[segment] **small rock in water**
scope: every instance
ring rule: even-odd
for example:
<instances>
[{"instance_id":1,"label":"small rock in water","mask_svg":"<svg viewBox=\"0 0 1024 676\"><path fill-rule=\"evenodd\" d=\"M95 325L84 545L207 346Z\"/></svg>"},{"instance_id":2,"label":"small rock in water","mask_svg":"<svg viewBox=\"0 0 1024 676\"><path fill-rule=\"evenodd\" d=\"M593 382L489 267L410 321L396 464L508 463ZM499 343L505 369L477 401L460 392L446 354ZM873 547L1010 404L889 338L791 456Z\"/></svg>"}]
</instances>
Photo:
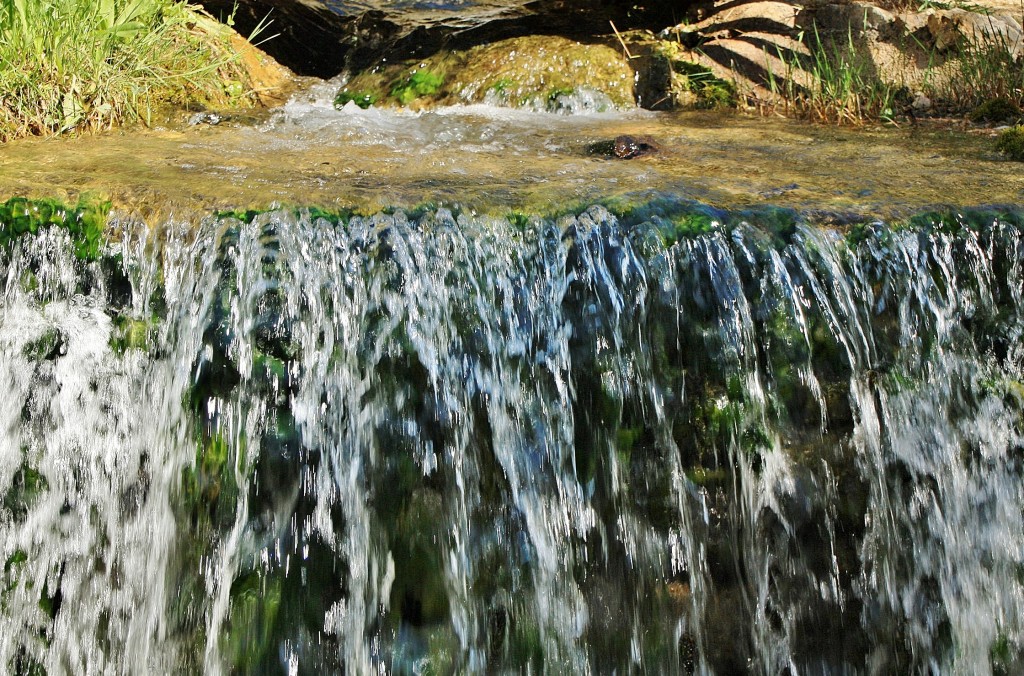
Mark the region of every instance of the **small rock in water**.
<instances>
[{"instance_id":1,"label":"small rock in water","mask_svg":"<svg viewBox=\"0 0 1024 676\"><path fill-rule=\"evenodd\" d=\"M660 147L648 136L637 137L629 135L620 135L614 139L596 142L589 145L587 149L588 154L620 159L630 159L658 152Z\"/></svg>"},{"instance_id":2,"label":"small rock in water","mask_svg":"<svg viewBox=\"0 0 1024 676\"><path fill-rule=\"evenodd\" d=\"M208 124L212 126L215 126L221 123L225 119L221 114L205 111L194 114L190 117L188 122L189 126L195 126L201 124Z\"/></svg>"}]
</instances>

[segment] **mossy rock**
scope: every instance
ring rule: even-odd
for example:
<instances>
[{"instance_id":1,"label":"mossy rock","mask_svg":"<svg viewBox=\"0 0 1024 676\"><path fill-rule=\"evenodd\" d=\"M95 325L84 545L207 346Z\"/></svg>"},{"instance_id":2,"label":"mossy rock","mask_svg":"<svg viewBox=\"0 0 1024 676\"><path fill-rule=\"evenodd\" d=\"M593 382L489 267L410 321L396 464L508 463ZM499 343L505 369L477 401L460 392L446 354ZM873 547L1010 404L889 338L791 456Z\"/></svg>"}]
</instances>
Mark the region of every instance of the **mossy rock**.
<instances>
[{"instance_id":1,"label":"mossy rock","mask_svg":"<svg viewBox=\"0 0 1024 676\"><path fill-rule=\"evenodd\" d=\"M737 96L735 83L715 76L713 72L705 66L668 55L674 78L677 82L676 86L689 92L693 95L693 107L700 109L708 109L729 108L737 106Z\"/></svg>"},{"instance_id":2,"label":"mossy rock","mask_svg":"<svg viewBox=\"0 0 1024 676\"><path fill-rule=\"evenodd\" d=\"M424 60L384 66L358 74L336 96L335 105L340 107L352 102L364 108L374 105L402 106L418 109L434 106L487 102L496 105L556 111L580 107L601 109L605 107L630 108L634 106L633 72L625 58L616 50L604 45L585 45L563 38L547 36L526 36L501 41L458 52L441 52Z\"/></svg>"},{"instance_id":3,"label":"mossy rock","mask_svg":"<svg viewBox=\"0 0 1024 676\"><path fill-rule=\"evenodd\" d=\"M122 354L133 349L140 350L145 352L150 350L155 327L155 319L148 321L119 315L114 320L114 326L109 341L110 346L115 353Z\"/></svg>"},{"instance_id":4,"label":"mossy rock","mask_svg":"<svg viewBox=\"0 0 1024 676\"><path fill-rule=\"evenodd\" d=\"M69 206L59 201L50 199L30 199L19 197L12 198L0 204L0 248L10 248L17 239L26 235L33 235L42 230L52 227L59 227L67 230L72 240L76 257L82 260L93 261L98 259L102 235L112 202L89 196L81 198L75 206Z\"/></svg>"},{"instance_id":5,"label":"mossy rock","mask_svg":"<svg viewBox=\"0 0 1024 676\"><path fill-rule=\"evenodd\" d=\"M222 646L231 666L243 673L251 673L264 663L268 654L275 655L275 627L282 599L282 586L279 574L254 571L237 579L232 583L230 613L225 633L222 637Z\"/></svg>"},{"instance_id":6,"label":"mossy rock","mask_svg":"<svg viewBox=\"0 0 1024 676\"><path fill-rule=\"evenodd\" d=\"M1002 122L1015 121L1020 119L1022 112L1018 104L1004 97L997 97L988 100L981 104L970 113L969 118L972 122L978 123L985 122Z\"/></svg>"},{"instance_id":7,"label":"mossy rock","mask_svg":"<svg viewBox=\"0 0 1024 676\"><path fill-rule=\"evenodd\" d=\"M34 362L53 361L67 352L67 336L59 329L52 327L44 332L40 337L27 343L22 350L23 355Z\"/></svg>"},{"instance_id":8,"label":"mossy rock","mask_svg":"<svg viewBox=\"0 0 1024 676\"><path fill-rule=\"evenodd\" d=\"M1024 162L1024 126L1019 125L1003 132L999 137L996 144L996 149L1007 156L1009 159L1020 162Z\"/></svg>"},{"instance_id":9,"label":"mossy rock","mask_svg":"<svg viewBox=\"0 0 1024 676\"><path fill-rule=\"evenodd\" d=\"M48 483L45 477L35 468L25 462L17 471L12 479L11 485L0 501L0 507L17 521L24 519L30 509L44 492L48 490Z\"/></svg>"}]
</instances>

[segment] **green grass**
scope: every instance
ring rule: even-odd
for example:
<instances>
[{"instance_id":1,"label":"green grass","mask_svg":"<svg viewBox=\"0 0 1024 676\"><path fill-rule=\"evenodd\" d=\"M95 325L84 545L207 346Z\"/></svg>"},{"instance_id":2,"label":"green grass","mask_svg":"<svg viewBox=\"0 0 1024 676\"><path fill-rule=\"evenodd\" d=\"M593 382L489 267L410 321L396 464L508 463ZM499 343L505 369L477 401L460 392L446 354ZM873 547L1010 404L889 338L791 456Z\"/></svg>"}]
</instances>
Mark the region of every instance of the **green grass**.
<instances>
[{"instance_id":1,"label":"green grass","mask_svg":"<svg viewBox=\"0 0 1024 676\"><path fill-rule=\"evenodd\" d=\"M903 82L889 82L882 79L864 51L855 46L851 32L845 41L822 37L815 31L804 36L802 41L809 52L805 55L777 53L784 65L781 73L768 71L765 83L776 101L765 109L776 113L781 106L784 113L818 122L838 124L857 124L875 120L891 121L909 112L912 95ZM998 38L983 41L963 40L951 54L926 53L929 63L918 86L934 104L933 110L944 114L967 115L975 122L1001 122L1019 119L1024 103L1024 62L1016 59L1011 45ZM801 81L801 70L809 76Z\"/></svg>"},{"instance_id":2,"label":"green grass","mask_svg":"<svg viewBox=\"0 0 1024 676\"><path fill-rule=\"evenodd\" d=\"M245 95L235 86L223 84L244 81L234 52L229 45L228 29L183 3L172 0L0 0L0 142L27 135L48 135L76 130L99 129L130 121L148 121L154 112L164 106L226 105Z\"/></svg>"},{"instance_id":3,"label":"green grass","mask_svg":"<svg viewBox=\"0 0 1024 676\"><path fill-rule=\"evenodd\" d=\"M929 94L934 99L941 101L954 112L973 111L987 102L999 100L1009 107L1015 106L1018 110L1024 106L1024 63L1014 57L1013 46L1004 39L998 38L986 41L966 41L958 47L958 55L947 64L948 70L945 77L936 78Z\"/></svg>"},{"instance_id":4,"label":"green grass","mask_svg":"<svg viewBox=\"0 0 1024 676\"><path fill-rule=\"evenodd\" d=\"M837 124L857 124L869 120L893 118L899 87L881 80L853 43L852 34L848 34L846 41L835 41L823 38L815 31L803 40L810 54L786 56L780 50L779 57L785 65L785 72L780 74L768 70L767 87L776 98L781 98L788 113L817 122ZM810 74L805 85L797 83L796 75L801 70Z\"/></svg>"}]
</instances>

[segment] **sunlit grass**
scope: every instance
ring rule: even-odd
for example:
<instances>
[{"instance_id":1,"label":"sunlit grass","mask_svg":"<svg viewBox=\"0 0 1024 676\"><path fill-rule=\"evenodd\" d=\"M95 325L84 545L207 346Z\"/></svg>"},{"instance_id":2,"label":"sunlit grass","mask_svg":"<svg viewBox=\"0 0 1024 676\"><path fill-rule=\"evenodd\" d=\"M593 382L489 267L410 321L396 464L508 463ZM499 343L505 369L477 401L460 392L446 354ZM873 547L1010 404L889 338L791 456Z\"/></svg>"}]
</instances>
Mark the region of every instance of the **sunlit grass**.
<instances>
[{"instance_id":1,"label":"sunlit grass","mask_svg":"<svg viewBox=\"0 0 1024 676\"><path fill-rule=\"evenodd\" d=\"M769 68L765 84L775 100L763 108L768 112L781 112L817 122L840 124L856 124L880 120L891 121L910 114L938 113L959 116L971 113L984 104L1000 101L1008 107L1024 108L1024 62L1015 56L1014 46L997 36L984 39L964 39L951 52L940 54L917 43L916 48L924 51L929 64L914 84L888 80L871 62L866 47L855 45L850 33L846 40L821 37L816 31L802 36L806 54L784 54L780 49L778 55L783 65L781 72L774 72ZM915 111L911 106L916 92L921 92L934 104L934 108Z\"/></svg>"},{"instance_id":2,"label":"sunlit grass","mask_svg":"<svg viewBox=\"0 0 1024 676\"><path fill-rule=\"evenodd\" d=\"M780 51L779 57L786 66L783 73L768 72L767 85L774 97L782 101L787 113L817 122L840 124L854 124L873 119L891 119L894 115L899 87L882 80L855 46L850 34L845 41L825 40L816 31L803 37L808 55L794 54L786 58Z\"/></svg>"},{"instance_id":3,"label":"sunlit grass","mask_svg":"<svg viewBox=\"0 0 1024 676\"><path fill-rule=\"evenodd\" d=\"M183 3L170 0L0 0L0 142L27 135L48 135L76 130L97 129L132 121L148 121L161 106L212 105L225 104L245 97L244 79L228 38L228 29Z\"/></svg>"}]
</instances>

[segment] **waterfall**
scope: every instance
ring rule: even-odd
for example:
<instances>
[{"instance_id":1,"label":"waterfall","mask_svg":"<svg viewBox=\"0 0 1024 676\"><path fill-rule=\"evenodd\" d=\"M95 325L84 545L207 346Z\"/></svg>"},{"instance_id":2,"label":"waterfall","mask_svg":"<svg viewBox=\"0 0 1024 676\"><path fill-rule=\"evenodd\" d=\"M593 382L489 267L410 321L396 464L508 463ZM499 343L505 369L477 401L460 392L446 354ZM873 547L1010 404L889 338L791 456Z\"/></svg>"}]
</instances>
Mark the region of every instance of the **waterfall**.
<instances>
[{"instance_id":1,"label":"waterfall","mask_svg":"<svg viewBox=\"0 0 1024 676\"><path fill-rule=\"evenodd\" d=\"M0 663L11 673L761 673L765 674L1014 673L1024 666L1024 304L1024 242L1018 217L992 210L922 214L906 222L827 227L785 210L721 213L697 204L651 204L617 216L601 205L558 217L488 217L445 207L359 216L290 209L151 224L115 214L99 257L78 256L70 233L56 226L14 240L0 252L0 384L7 393L0 414Z\"/></svg>"}]
</instances>

